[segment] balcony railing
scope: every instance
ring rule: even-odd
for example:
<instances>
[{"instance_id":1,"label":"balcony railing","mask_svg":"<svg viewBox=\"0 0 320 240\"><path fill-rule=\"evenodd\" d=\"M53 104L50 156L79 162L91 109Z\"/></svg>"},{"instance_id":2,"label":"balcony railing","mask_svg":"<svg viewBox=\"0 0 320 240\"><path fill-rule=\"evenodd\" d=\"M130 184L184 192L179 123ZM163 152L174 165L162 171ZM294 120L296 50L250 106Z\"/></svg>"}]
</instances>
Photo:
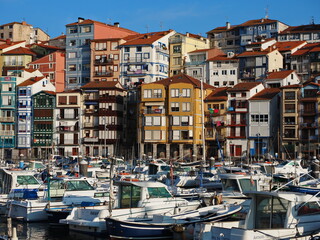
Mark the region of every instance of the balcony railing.
<instances>
[{"instance_id":1,"label":"balcony railing","mask_svg":"<svg viewBox=\"0 0 320 240\"><path fill-rule=\"evenodd\" d=\"M227 121L227 125L246 125L247 123L245 119L241 119L243 120L229 120Z\"/></svg>"},{"instance_id":2,"label":"balcony railing","mask_svg":"<svg viewBox=\"0 0 320 240\"><path fill-rule=\"evenodd\" d=\"M95 71L94 74L94 76L98 77L97 76L112 77L114 75L113 72L109 71Z\"/></svg>"},{"instance_id":3,"label":"balcony railing","mask_svg":"<svg viewBox=\"0 0 320 240\"><path fill-rule=\"evenodd\" d=\"M94 63L96 65L110 65L108 64L112 65L114 62L114 60L112 59L98 59L100 60L95 60Z\"/></svg>"},{"instance_id":4,"label":"balcony railing","mask_svg":"<svg viewBox=\"0 0 320 240\"><path fill-rule=\"evenodd\" d=\"M131 57L129 58L124 58L123 61L125 63L138 63L147 62L145 60L141 58Z\"/></svg>"},{"instance_id":5,"label":"balcony railing","mask_svg":"<svg viewBox=\"0 0 320 240\"><path fill-rule=\"evenodd\" d=\"M302 128L314 128L318 127L318 123L316 122L312 122L314 123L301 123L300 126Z\"/></svg>"},{"instance_id":6,"label":"balcony railing","mask_svg":"<svg viewBox=\"0 0 320 240\"><path fill-rule=\"evenodd\" d=\"M148 71L140 69L139 70L131 71L125 71L124 74L127 75L140 75L147 74Z\"/></svg>"},{"instance_id":7,"label":"balcony railing","mask_svg":"<svg viewBox=\"0 0 320 240\"><path fill-rule=\"evenodd\" d=\"M146 109L142 110L142 113L145 114L165 114L165 109L157 109L149 110Z\"/></svg>"},{"instance_id":8,"label":"balcony railing","mask_svg":"<svg viewBox=\"0 0 320 240\"><path fill-rule=\"evenodd\" d=\"M14 117L0 117L0 122L14 122Z\"/></svg>"},{"instance_id":9,"label":"balcony railing","mask_svg":"<svg viewBox=\"0 0 320 240\"><path fill-rule=\"evenodd\" d=\"M59 113L57 116L57 119L60 119L58 120L63 119L79 119L79 118L78 114L76 117L74 114L65 114L61 116Z\"/></svg>"},{"instance_id":10,"label":"balcony railing","mask_svg":"<svg viewBox=\"0 0 320 240\"><path fill-rule=\"evenodd\" d=\"M4 62L4 66L24 66L24 62L22 61L14 61L10 62Z\"/></svg>"},{"instance_id":11,"label":"balcony railing","mask_svg":"<svg viewBox=\"0 0 320 240\"><path fill-rule=\"evenodd\" d=\"M99 141L99 138L97 137L84 137L83 140L83 142L88 143L95 143Z\"/></svg>"},{"instance_id":12,"label":"balcony railing","mask_svg":"<svg viewBox=\"0 0 320 240\"><path fill-rule=\"evenodd\" d=\"M1 131L0 132L0 136L14 136L15 135L15 131L13 130L3 130Z\"/></svg>"},{"instance_id":13,"label":"balcony railing","mask_svg":"<svg viewBox=\"0 0 320 240\"><path fill-rule=\"evenodd\" d=\"M94 123L90 122L85 122L84 125L84 127L94 127Z\"/></svg>"}]
</instances>

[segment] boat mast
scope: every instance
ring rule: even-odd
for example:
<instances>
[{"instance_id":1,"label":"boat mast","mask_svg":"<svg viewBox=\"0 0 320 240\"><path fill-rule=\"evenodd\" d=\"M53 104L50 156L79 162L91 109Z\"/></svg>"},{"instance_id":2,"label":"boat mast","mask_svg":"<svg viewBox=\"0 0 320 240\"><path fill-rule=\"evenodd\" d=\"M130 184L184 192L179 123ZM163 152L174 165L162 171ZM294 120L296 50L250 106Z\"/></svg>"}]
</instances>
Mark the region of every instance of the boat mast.
<instances>
[{"instance_id":1,"label":"boat mast","mask_svg":"<svg viewBox=\"0 0 320 240\"><path fill-rule=\"evenodd\" d=\"M205 163L206 157L205 143L205 139L204 132L205 134L204 127L204 100L203 93L204 95L203 84L203 80L201 80L201 110L202 126L202 142L203 156L202 163Z\"/></svg>"}]
</instances>

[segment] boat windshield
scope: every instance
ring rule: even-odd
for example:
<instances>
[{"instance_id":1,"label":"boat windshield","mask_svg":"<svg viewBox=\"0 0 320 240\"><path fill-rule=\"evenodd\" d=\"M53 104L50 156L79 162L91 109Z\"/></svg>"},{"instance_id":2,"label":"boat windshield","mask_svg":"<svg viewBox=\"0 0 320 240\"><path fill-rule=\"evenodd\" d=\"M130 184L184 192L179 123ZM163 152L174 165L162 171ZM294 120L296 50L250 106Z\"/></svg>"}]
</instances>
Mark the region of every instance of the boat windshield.
<instances>
[{"instance_id":1,"label":"boat windshield","mask_svg":"<svg viewBox=\"0 0 320 240\"><path fill-rule=\"evenodd\" d=\"M148 189L149 196L152 198L167 198L172 197L171 195L165 187L150 187L146 188Z\"/></svg>"},{"instance_id":2,"label":"boat windshield","mask_svg":"<svg viewBox=\"0 0 320 240\"><path fill-rule=\"evenodd\" d=\"M77 191L90 190L94 190L94 188L86 181L73 180L71 181L67 181L66 186L66 190L71 191Z\"/></svg>"},{"instance_id":3,"label":"boat windshield","mask_svg":"<svg viewBox=\"0 0 320 240\"><path fill-rule=\"evenodd\" d=\"M246 191L256 191L257 189L257 182L256 180L246 179L239 179L239 181L241 188L243 192Z\"/></svg>"},{"instance_id":4,"label":"boat windshield","mask_svg":"<svg viewBox=\"0 0 320 240\"><path fill-rule=\"evenodd\" d=\"M261 196L257 196L256 200L255 223L255 229L263 229L284 228L285 226L287 210L289 209L289 202L288 200L276 197Z\"/></svg>"},{"instance_id":5,"label":"boat windshield","mask_svg":"<svg viewBox=\"0 0 320 240\"><path fill-rule=\"evenodd\" d=\"M235 191L240 192L240 189L236 180L237 179L223 179L221 180L223 188L226 191Z\"/></svg>"},{"instance_id":6,"label":"boat windshield","mask_svg":"<svg viewBox=\"0 0 320 240\"><path fill-rule=\"evenodd\" d=\"M34 176L30 175L20 175L18 176L17 177L17 181L19 185L35 185L39 184L39 183Z\"/></svg>"}]
</instances>

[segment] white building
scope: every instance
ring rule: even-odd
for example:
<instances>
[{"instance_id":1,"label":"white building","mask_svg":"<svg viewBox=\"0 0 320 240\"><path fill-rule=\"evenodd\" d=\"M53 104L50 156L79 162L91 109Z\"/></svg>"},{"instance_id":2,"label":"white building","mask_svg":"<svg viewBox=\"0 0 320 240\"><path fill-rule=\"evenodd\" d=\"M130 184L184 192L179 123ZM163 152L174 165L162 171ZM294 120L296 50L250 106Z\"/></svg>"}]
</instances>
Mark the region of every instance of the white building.
<instances>
[{"instance_id":1,"label":"white building","mask_svg":"<svg viewBox=\"0 0 320 240\"><path fill-rule=\"evenodd\" d=\"M241 82L234 86L234 87L227 90L228 98L227 121L227 139L226 143L227 155L231 157L240 157L247 153L248 149L248 135L249 113L249 99L256 94L264 89L263 83L259 82Z\"/></svg>"},{"instance_id":2,"label":"white building","mask_svg":"<svg viewBox=\"0 0 320 240\"><path fill-rule=\"evenodd\" d=\"M283 70L285 71L280 71L268 73L267 76L264 81L265 81L265 86L271 88L269 87L278 88L284 86L298 84L300 83L300 79L295 70Z\"/></svg>"},{"instance_id":3,"label":"white building","mask_svg":"<svg viewBox=\"0 0 320 240\"><path fill-rule=\"evenodd\" d=\"M126 37L127 42L119 46L121 51L121 65L120 82L125 87L132 87L136 83L148 83L157 81L168 77L169 65L169 52L168 48L169 44L169 37L177 33L173 30L168 30L170 31L155 32Z\"/></svg>"},{"instance_id":4,"label":"white building","mask_svg":"<svg viewBox=\"0 0 320 240\"><path fill-rule=\"evenodd\" d=\"M249 113L250 115L248 121L249 122L248 127L249 132L248 136L250 143L249 142L250 154L252 156L258 157L268 153L274 156L277 151L278 153L278 131L280 124L280 97L279 99L280 89L278 88L266 88L259 92L249 99Z\"/></svg>"}]
</instances>

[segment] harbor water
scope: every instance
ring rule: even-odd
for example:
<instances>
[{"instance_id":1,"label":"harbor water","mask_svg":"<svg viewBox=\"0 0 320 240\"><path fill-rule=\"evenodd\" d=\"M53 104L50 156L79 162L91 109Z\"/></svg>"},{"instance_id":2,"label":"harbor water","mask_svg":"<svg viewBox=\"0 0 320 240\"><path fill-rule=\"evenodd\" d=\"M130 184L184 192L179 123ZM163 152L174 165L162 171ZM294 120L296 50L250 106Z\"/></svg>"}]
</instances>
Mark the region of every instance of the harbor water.
<instances>
[{"instance_id":1,"label":"harbor water","mask_svg":"<svg viewBox=\"0 0 320 240\"><path fill-rule=\"evenodd\" d=\"M16 221L12 221L12 227L16 227L17 231L17 236L19 240L62 240L60 239L67 240L101 240L107 238L99 238L84 234L75 233L71 232L69 233L68 229L62 227L56 224L52 224L44 222L45 223L28 223ZM0 221L0 236L7 235L8 231L7 224L2 218Z\"/></svg>"}]
</instances>

